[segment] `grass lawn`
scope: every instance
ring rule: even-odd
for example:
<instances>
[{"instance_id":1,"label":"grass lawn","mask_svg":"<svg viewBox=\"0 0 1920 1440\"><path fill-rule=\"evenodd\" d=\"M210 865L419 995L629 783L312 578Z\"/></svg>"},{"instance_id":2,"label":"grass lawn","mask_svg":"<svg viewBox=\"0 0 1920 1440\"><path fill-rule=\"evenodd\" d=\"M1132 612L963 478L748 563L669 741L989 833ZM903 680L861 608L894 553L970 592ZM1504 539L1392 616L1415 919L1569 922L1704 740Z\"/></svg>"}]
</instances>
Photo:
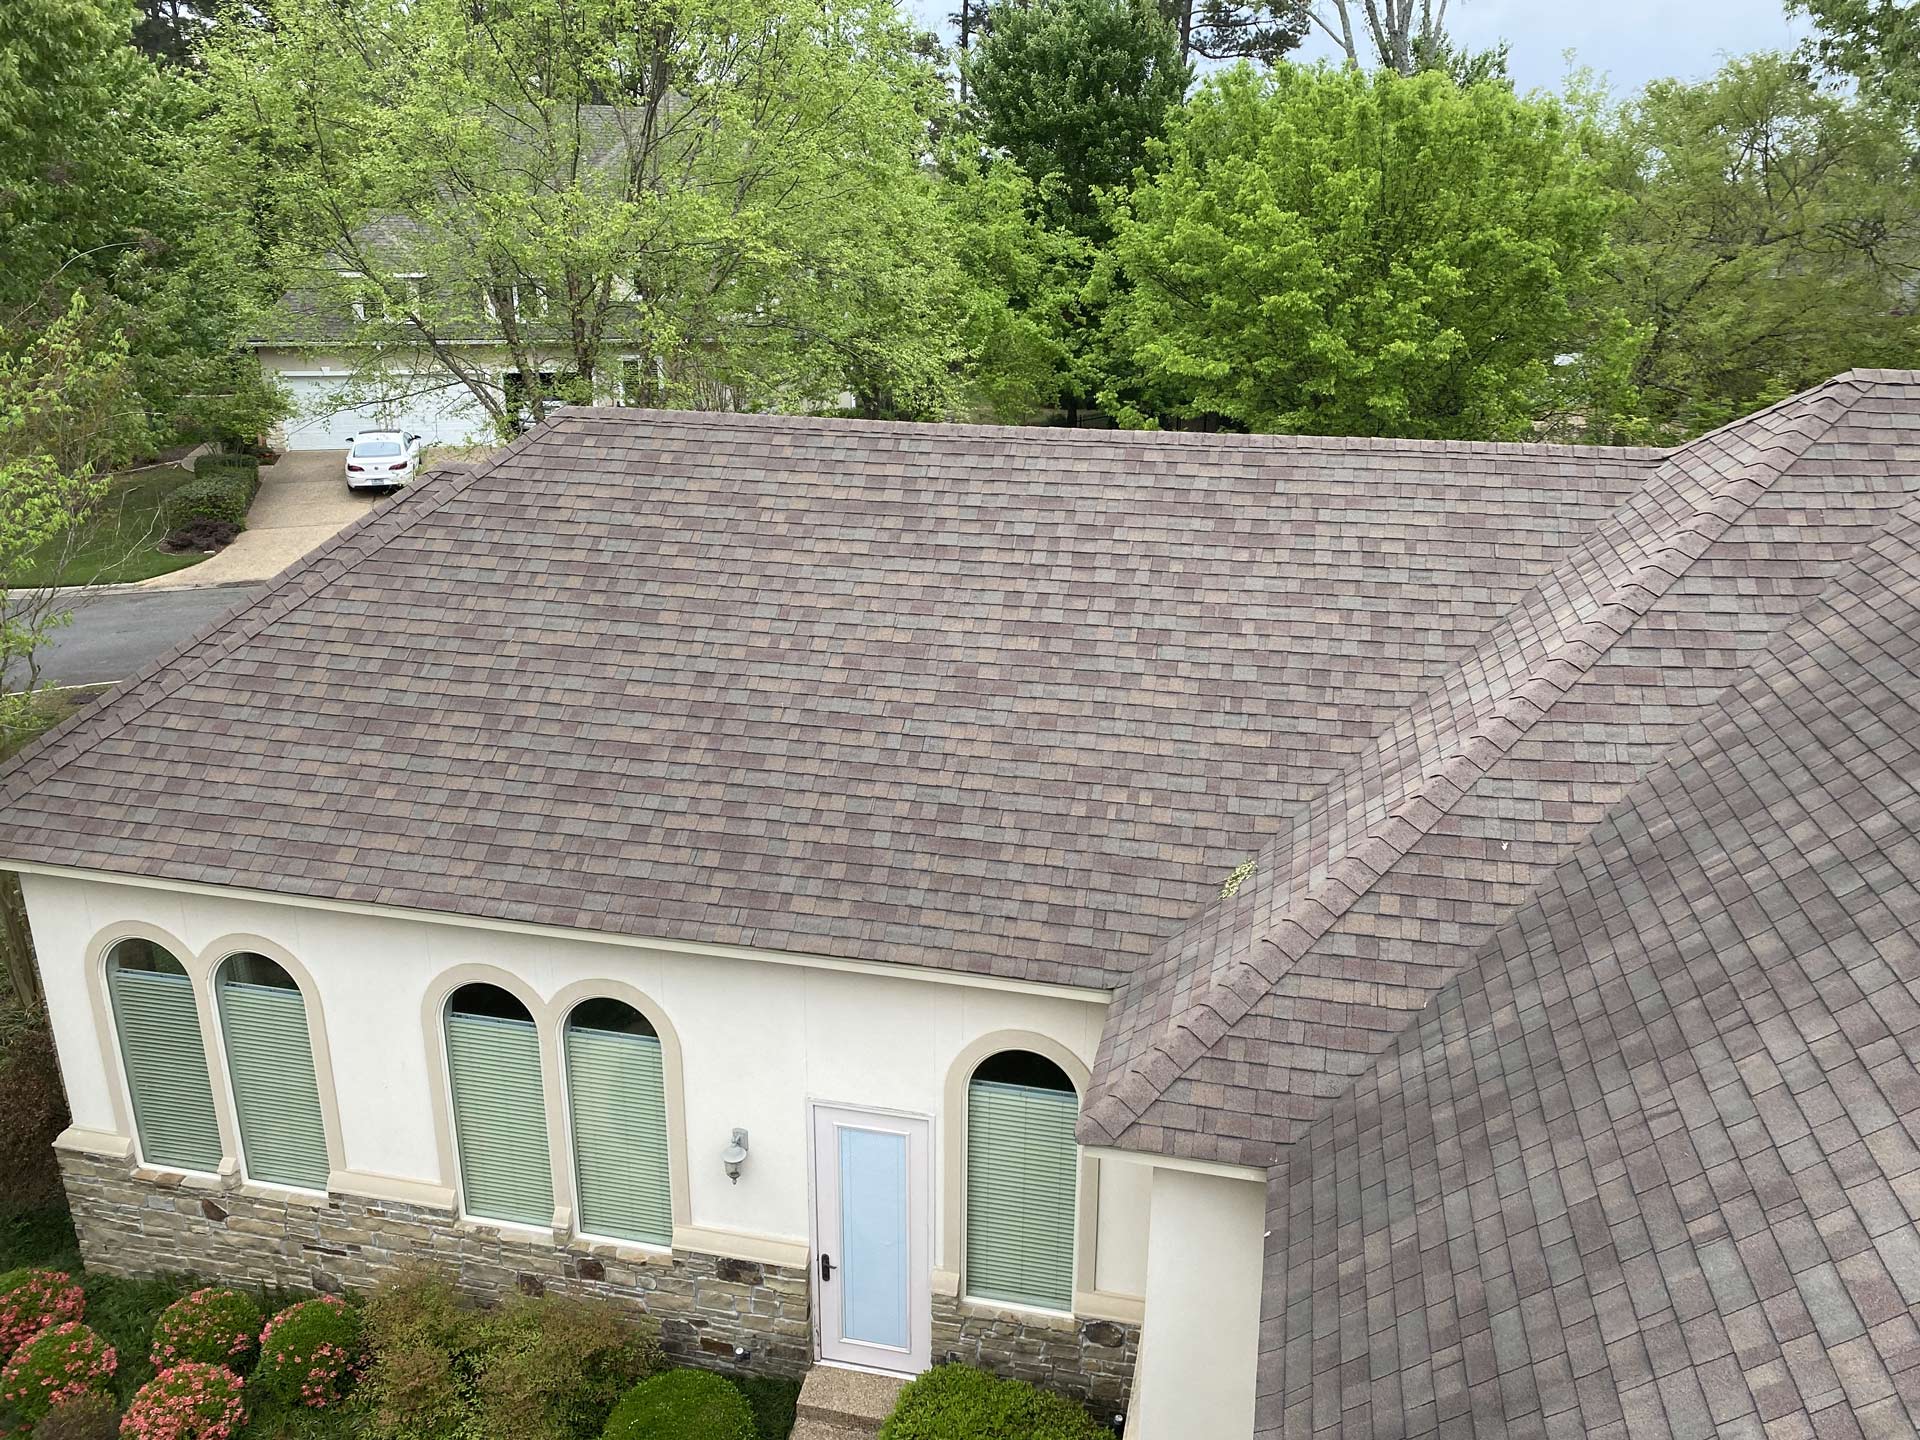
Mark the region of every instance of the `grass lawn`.
<instances>
[{"instance_id":1,"label":"grass lawn","mask_svg":"<svg viewBox=\"0 0 1920 1440\"><path fill-rule=\"evenodd\" d=\"M201 553L167 554L158 547L163 536L158 510L168 494L194 477L190 471L174 466L158 466L114 477L100 507L73 544L64 566L56 549L47 551L21 581L23 587L133 582L188 567L205 558Z\"/></svg>"},{"instance_id":2,"label":"grass lawn","mask_svg":"<svg viewBox=\"0 0 1920 1440\"><path fill-rule=\"evenodd\" d=\"M21 732L11 736L0 734L0 761L4 761L34 738L101 696L111 687L106 684L45 691L35 698L31 723ZM0 1271L9 1268L0 1264Z\"/></svg>"}]
</instances>

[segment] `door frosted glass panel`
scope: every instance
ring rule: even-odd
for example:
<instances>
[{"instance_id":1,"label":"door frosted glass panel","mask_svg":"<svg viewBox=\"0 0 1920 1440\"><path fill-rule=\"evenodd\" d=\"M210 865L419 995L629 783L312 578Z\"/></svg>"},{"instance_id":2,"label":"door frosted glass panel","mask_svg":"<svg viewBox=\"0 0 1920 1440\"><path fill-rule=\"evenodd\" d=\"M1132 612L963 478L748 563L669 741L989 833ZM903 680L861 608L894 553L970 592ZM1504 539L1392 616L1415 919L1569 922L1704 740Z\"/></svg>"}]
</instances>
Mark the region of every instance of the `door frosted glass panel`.
<instances>
[{"instance_id":1,"label":"door frosted glass panel","mask_svg":"<svg viewBox=\"0 0 1920 1440\"><path fill-rule=\"evenodd\" d=\"M218 1171L223 1155L192 984L184 973L133 969L116 964L109 966L109 985L143 1158L147 1163L205 1172Z\"/></svg>"},{"instance_id":2,"label":"door frosted glass panel","mask_svg":"<svg viewBox=\"0 0 1920 1440\"><path fill-rule=\"evenodd\" d=\"M908 1149L905 1135L843 1127L839 1132L839 1188L841 1212L842 1334L847 1339L906 1350L910 1347L909 1320Z\"/></svg>"}]
</instances>

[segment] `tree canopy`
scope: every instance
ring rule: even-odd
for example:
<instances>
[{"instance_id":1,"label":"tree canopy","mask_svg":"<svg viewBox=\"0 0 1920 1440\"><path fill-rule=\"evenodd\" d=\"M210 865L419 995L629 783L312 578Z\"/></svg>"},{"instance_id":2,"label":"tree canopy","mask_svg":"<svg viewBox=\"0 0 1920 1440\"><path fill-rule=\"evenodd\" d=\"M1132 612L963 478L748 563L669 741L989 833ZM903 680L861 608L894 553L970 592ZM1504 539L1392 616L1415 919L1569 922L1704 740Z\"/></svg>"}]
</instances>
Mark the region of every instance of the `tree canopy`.
<instances>
[{"instance_id":1,"label":"tree canopy","mask_svg":"<svg viewBox=\"0 0 1920 1440\"><path fill-rule=\"evenodd\" d=\"M1445 74L1292 67L1264 75L1242 68L1209 79L1156 148L1156 172L1119 207L1109 266L1123 293L1115 303L1118 350L1143 383L1144 400L1125 408L1136 419L1216 420L1251 429L1438 437L1524 436L1553 381L1555 359L1580 332L1575 299L1594 283L1612 201L1561 107L1489 82L1462 88Z\"/></svg>"},{"instance_id":2,"label":"tree canopy","mask_svg":"<svg viewBox=\"0 0 1920 1440\"><path fill-rule=\"evenodd\" d=\"M1180 104L1191 78L1174 30L1150 0L1043 0L1020 5L1009 1L993 7L988 35L979 45L968 71L986 142L1005 151L1029 177L1041 182L1057 176L1058 221L1083 234L1101 234L1098 191L1125 187L1145 158L1148 142L1163 133L1169 113Z\"/></svg>"}]
</instances>

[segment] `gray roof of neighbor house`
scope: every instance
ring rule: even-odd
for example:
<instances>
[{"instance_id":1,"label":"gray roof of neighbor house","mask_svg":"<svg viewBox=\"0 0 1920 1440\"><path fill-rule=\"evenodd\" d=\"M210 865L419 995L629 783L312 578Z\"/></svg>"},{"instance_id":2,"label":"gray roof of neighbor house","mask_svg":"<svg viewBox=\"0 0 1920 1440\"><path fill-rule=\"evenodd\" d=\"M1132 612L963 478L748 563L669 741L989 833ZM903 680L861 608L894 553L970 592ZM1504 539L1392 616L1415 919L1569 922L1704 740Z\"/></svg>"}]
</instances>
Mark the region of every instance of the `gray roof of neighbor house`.
<instances>
[{"instance_id":1,"label":"gray roof of neighbor house","mask_svg":"<svg viewBox=\"0 0 1920 1440\"><path fill-rule=\"evenodd\" d=\"M1902 507L1587 837L1291 1147L1270 1182L1258 1432L1261 1437L1568 1437L1913 1437L1920 1427L1920 776L1920 500Z\"/></svg>"},{"instance_id":2,"label":"gray roof of neighbor house","mask_svg":"<svg viewBox=\"0 0 1920 1440\"><path fill-rule=\"evenodd\" d=\"M1654 453L1519 446L1075 432L577 409L560 415L475 472L431 482L343 534L253 602L41 744L0 780L0 855L98 870L655 936L912 962L1083 986L1118 986L1292 807L1311 797L1438 680L1655 467Z\"/></svg>"}]
</instances>

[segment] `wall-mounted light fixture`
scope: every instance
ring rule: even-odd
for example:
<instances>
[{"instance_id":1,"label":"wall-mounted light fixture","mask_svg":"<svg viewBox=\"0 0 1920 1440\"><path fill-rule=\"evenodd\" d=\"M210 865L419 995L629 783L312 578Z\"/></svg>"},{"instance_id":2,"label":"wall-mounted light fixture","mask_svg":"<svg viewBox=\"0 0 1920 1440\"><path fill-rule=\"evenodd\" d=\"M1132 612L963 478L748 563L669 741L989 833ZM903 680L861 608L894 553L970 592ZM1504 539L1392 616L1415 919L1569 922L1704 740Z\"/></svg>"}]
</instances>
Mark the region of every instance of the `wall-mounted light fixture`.
<instances>
[{"instance_id":1,"label":"wall-mounted light fixture","mask_svg":"<svg viewBox=\"0 0 1920 1440\"><path fill-rule=\"evenodd\" d=\"M743 1128L734 1128L731 1141L724 1149L721 1157L725 1171L730 1181L736 1184L748 1155L748 1131Z\"/></svg>"}]
</instances>

